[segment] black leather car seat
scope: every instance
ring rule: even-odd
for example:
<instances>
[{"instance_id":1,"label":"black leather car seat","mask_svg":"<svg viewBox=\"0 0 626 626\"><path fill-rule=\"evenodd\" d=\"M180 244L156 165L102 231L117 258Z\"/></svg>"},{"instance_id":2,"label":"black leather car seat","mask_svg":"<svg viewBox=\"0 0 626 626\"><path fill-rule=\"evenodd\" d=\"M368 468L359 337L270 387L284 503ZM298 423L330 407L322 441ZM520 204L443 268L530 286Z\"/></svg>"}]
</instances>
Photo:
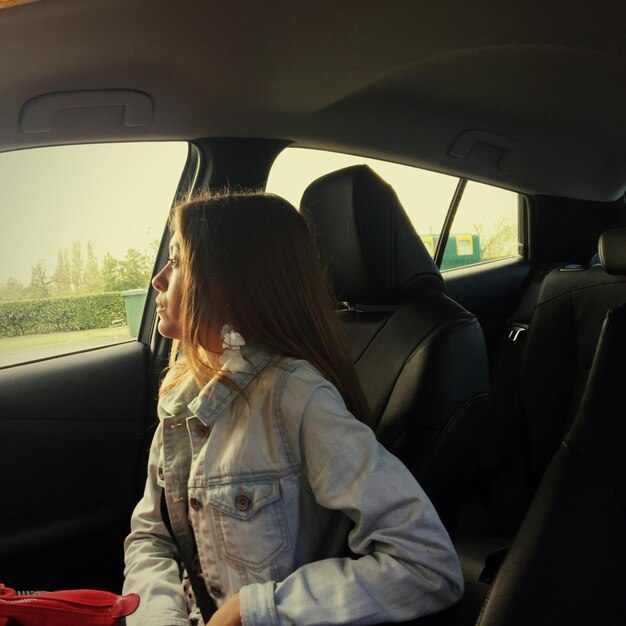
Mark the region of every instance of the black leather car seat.
<instances>
[{"instance_id":1,"label":"black leather car seat","mask_svg":"<svg viewBox=\"0 0 626 626\"><path fill-rule=\"evenodd\" d=\"M626 227L604 232L599 239L597 257L592 258L589 267L563 264L549 272L537 288L535 282L525 297L535 305L523 317L529 330L522 337L523 354L516 370L507 373L518 381L512 383L499 372L493 392L494 401L490 408L491 426L478 468L479 477L472 491L471 507L466 510L456 545L461 557L467 581L478 580L492 582L525 515L548 464L568 431L579 408L604 318L609 309L626 301ZM514 356L519 353L519 343L504 346ZM515 365L515 358L502 360L505 365ZM526 325L514 323L516 331Z\"/></svg>"},{"instance_id":2,"label":"black leather car seat","mask_svg":"<svg viewBox=\"0 0 626 626\"><path fill-rule=\"evenodd\" d=\"M546 467L569 428L577 412L587 379L603 321L608 309L626 301L626 227L607 231L600 236L598 246L601 266L571 269L565 268L552 270L543 281L527 338L520 373L520 390L522 409L530 437L530 489L534 491Z\"/></svg>"},{"instance_id":3,"label":"black leather car seat","mask_svg":"<svg viewBox=\"0 0 626 626\"><path fill-rule=\"evenodd\" d=\"M603 327L584 396L574 424L549 465L522 525L499 572L479 620L479 626L553 626L557 624L619 626L626 624L626 523L626 421L625 417L626 393L624 385L626 378L626 304L609 313Z\"/></svg>"},{"instance_id":4,"label":"black leather car seat","mask_svg":"<svg viewBox=\"0 0 626 626\"><path fill-rule=\"evenodd\" d=\"M392 188L366 166L354 166L327 175L312 183L303 194L301 209L310 221L319 250L329 269L338 301L344 304L339 313L346 331L354 363L373 416L372 427L380 441L408 466L432 500L448 530L453 533L468 487L469 477L488 402L489 382L486 350L482 330L476 318L446 295L442 276L412 226Z\"/></svg>"}]
</instances>

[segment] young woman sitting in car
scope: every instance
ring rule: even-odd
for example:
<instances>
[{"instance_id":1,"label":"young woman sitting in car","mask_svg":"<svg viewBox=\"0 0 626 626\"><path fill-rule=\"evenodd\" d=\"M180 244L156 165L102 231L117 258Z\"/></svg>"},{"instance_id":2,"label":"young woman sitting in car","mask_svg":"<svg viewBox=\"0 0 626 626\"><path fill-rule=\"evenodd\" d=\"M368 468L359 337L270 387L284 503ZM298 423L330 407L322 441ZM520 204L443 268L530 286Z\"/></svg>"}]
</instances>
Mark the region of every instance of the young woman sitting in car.
<instances>
[{"instance_id":1,"label":"young woman sitting in car","mask_svg":"<svg viewBox=\"0 0 626 626\"><path fill-rule=\"evenodd\" d=\"M137 592L142 599L138 611L127 619L128 626L188 626L198 620L187 576L196 576L218 607L208 622L210 626L289 624L371 624L409 619L443 609L461 598L463 583L459 563L450 540L428 498L404 465L377 442L373 432L359 420L368 410L345 345L324 274L304 218L286 201L274 195L256 193L206 196L178 205L171 218L170 259L154 279L159 333L174 340L170 366L160 389L159 422L151 449L145 493L136 508L125 547L126 568L124 592Z\"/></svg>"}]
</instances>

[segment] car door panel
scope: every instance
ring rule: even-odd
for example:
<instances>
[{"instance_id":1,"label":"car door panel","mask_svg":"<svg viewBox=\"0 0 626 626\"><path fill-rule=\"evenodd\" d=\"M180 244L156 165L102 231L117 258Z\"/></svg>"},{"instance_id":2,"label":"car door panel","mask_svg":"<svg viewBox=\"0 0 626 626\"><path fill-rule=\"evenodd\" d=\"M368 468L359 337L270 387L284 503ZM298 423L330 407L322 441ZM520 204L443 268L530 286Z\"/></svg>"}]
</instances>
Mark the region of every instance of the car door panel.
<instances>
[{"instance_id":1,"label":"car door panel","mask_svg":"<svg viewBox=\"0 0 626 626\"><path fill-rule=\"evenodd\" d=\"M529 267L526 260L519 258L481 264L443 273L448 295L477 316L482 327L490 356L496 355L505 335L506 322L515 311L525 288L529 274Z\"/></svg>"},{"instance_id":2,"label":"car door panel","mask_svg":"<svg viewBox=\"0 0 626 626\"><path fill-rule=\"evenodd\" d=\"M91 587L110 588L120 586L122 570L122 540L128 529L129 515L140 491L145 465L145 453L149 436L146 349L139 341L8 368L0 371L0 474L4 479L0 525L0 580L12 586L31 588Z\"/></svg>"}]
</instances>

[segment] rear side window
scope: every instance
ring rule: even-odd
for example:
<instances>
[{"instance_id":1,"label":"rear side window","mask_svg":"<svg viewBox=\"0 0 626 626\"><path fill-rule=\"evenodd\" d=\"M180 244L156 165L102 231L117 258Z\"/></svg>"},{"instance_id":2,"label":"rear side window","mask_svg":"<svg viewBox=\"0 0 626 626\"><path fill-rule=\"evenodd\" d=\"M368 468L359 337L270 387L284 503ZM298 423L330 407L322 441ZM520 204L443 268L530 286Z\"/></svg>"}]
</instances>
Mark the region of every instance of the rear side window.
<instances>
[{"instance_id":1,"label":"rear side window","mask_svg":"<svg viewBox=\"0 0 626 626\"><path fill-rule=\"evenodd\" d=\"M518 216L518 194L502 189L468 180L464 187L452 225L441 265L442 271L479 263L517 256L519 247Z\"/></svg>"},{"instance_id":2,"label":"rear side window","mask_svg":"<svg viewBox=\"0 0 626 626\"><path fill-rule=\"evenodd\" d=\"M443 271L518 255L518 193L470 181L461 181L456 177L404 165L351 155L298 148L287 148L277 158L270 173L267 190L283 196L298 208L303 192L308 185L322 175L351 165L366 164L394 188L414 227L434 259L446 218L453 209L453 199L457 190L461 192L447 240L440 268Z\"/></svg>"},{"instance_id":3,"label":"rear side window","mask_svg":"<svg viewBox=\"0 0 626 626\"><path fill-rule=\"evenodd\" d=\"M3 240L0 250L0 367L129 340L137 335L157 248L187 158L187 144L182 142L155 142L67 146L31 149L0 154L1 211L4 217Z\"/></svg>"}]
</instances>

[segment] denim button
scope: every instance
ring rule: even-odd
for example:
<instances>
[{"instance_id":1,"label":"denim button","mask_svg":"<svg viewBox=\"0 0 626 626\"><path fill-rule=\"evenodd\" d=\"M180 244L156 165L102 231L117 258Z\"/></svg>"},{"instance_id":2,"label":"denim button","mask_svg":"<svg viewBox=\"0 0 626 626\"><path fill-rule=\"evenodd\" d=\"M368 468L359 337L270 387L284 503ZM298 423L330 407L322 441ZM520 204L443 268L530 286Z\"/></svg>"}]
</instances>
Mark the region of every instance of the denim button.
<instances>
[{"instance_id":1,"label":"denim button","mask_svg":"<svg viewBox=\"0 0 626 626\"><path fill-rule=\"evenodd\" d=\"M212 584L209 587L209 592L216 598L221 598L224 596L224 592L222 588L216 585Z\"/></svg>"},{"instance_id":2,"label":"denim button","mask_svg":"<svg viewBox=\"0 0 626 626\"><path fill-rule=\"evenodd\" d=\"M201 437L207 437L209 434L210 430L207 426L202 425L198 427L197 432Z\"/></svg>"},{"instance_id":3,"label":"denim button","mask_svg":"<svg viewBox=\"0 0 626 626\"><path fill-rule=\"evenodd\" d=\"M196 511L200 509L202 507L202 503L197 499L193 497L191 497L189 501L189 504L192 509Z\"/></svg>"},{"instance_id":4,"label":"denim button","mask_svg":"<svg viewBox=\"0 0 626 626\"><path fill-rule=\"evenodd\" d=\"M237 508L242 511L245 511L249 509L251 504L250 500L241 489L239 495L235 499L235 504Z\"/></svg>"}]
</instances>

